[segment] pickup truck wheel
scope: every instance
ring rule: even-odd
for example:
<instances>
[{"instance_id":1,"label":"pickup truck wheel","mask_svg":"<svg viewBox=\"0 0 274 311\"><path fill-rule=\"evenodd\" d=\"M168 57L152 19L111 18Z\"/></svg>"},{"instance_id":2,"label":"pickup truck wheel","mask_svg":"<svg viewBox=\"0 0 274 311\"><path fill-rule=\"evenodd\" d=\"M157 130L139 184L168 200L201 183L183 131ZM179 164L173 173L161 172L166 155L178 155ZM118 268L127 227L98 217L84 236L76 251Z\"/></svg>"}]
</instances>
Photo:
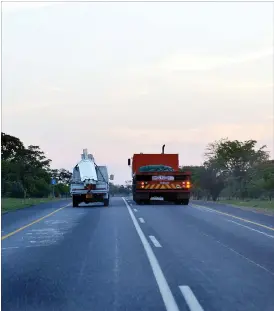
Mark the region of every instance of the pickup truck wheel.
<instances>
[{"instance_id":1,"label":"pickup truck wheel","mask_svg":"<svg viewBox=\"0 0 274 311\"><path fill-rule=\"evenodd\" d=\"M104 205L105 207L109 206L109 199L104 199Z\"/></svg>"},{"instance_id":2,"label":"pickup truck wheel","mask_svg":"<svg viewBox=\"0 0 274 311\"><path fill-rule=\"evenodd\" d=\"M79 203L76 197L74 195L73 197L73 205L74 209L76 207L78 207Z\"/></svg>"}]
</instances>

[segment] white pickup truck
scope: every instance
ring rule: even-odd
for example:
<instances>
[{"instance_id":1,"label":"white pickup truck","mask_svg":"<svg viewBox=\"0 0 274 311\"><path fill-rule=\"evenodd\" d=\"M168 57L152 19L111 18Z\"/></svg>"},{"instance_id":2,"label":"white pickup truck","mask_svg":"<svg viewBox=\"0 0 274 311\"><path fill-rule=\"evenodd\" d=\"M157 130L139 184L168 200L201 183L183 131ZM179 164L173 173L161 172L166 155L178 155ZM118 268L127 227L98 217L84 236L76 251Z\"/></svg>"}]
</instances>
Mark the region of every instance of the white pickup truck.
<instances>
[{"instance_id":1,"label":"white pickup truck","mask_svg":"<svg viewBox=\"0 0 274 311\"><path fill-rule=\"evenodd\" d=\"M106 166L99 166L95 164L94 158L90 153L89 155L87 149L84 149L81 156L81 160L73 169L72 178L70 184L70 192L72 196L73 207L78 207L79 204L83 202L87 204L89 203L100 202L104 203L104 206L109 206L109 181L114 179L113 175L108 176L108 171Z\"/></svg>"}]
</instances>

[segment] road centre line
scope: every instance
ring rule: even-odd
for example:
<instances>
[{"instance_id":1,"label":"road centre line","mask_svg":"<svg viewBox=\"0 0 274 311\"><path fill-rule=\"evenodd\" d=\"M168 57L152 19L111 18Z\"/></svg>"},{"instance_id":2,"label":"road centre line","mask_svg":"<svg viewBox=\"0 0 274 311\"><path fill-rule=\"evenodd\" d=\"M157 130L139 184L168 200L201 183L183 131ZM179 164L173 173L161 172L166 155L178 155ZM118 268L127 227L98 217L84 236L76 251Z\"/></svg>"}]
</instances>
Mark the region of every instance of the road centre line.
<instances>
[{"instance_id":1,"label":"road centre line","mask_svg":"<svg viewBox=\"0 0 274 311\"><path fill-rule=\"evenodd\" d=\"M123 198L136 230L139 236L142 243L150 264L155 278L161 294L164 303L167 311L179 311L179 309L174 297L169 286L160 266L158 261L151 247L140 226L135 216L130 207L124 198Z\"/></svg>"},{"instance_id":2,"label":"road centre line","mask_svg":"<svg viewBox=\"0 0 274 311\"><path fill-rule=\"evenodd\" d=\"M155 247L163 247L161 245L155 237L156 236L149 236L150 240L151 240Z\"/></svg>"},{"instance_id":3,"label":"road centre line","mask_svg":"<svg viewBox=\"0 0 274 311\"><path fill-rule=\"evenodd\" d=\"M182 295L183 295L190 310L191 311L204 311L204 309L203 309L192 291L189 286L179 286L179 288L181 291Z\"/></svg>"},{"instance_id":4,"label":"road centre line","mask_svg":"<svg viewBox=\"0 0 274 311\"><path fill-rule=\"evenodd\" d=\"M54 211L34 221L13 231L1 237L1 240L3 240L23 230L39 222L44 219L45 219L58 212L71 205L71 203L69 203L69 204Z\"/></svg>"},{"instance_id":5,"label":"road centre line","mask_svg":"<svg viewBox=\"0 0 274 311\"><path fill-rule=\"evenodd\" d=\"M266 233L255 229L248 226L246 226L237 222L233 221L234 220L229 220L227 219L226 221L236 224L239 226L241 226L246 228L252 231L254 231L264 235L271 238L274 238L274 236L272 235L270 235Z\"/></svg>"},{"instance_id":6,"label":"road centre line","mask_svg":"<svg viewBox=\"0 0 274 311\"><path fill-rule=\"evenodd\" d=\"M193 207L195 207L207 209L212 211L218 214L219 214L231 217L245 222L249 223L265 228L269 230L274 231L274 228L249 220L244 218L232 215L228 213L218 211L214 209L207 207L205 207L200 205L192 204Z\"/></svg>"}]
</instances>

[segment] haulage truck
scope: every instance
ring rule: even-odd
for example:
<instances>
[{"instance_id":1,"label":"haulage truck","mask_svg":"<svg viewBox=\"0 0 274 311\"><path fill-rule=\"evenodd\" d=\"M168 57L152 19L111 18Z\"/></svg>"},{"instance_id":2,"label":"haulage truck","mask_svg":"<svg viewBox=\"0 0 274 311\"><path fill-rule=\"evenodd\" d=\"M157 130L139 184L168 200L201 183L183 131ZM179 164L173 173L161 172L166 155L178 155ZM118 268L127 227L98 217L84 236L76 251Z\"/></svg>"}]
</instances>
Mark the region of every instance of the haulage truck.
<instances>
[{"instance_id":1,"label":"haulage truck","mask_svg":"<svg viewBox=\"0 0 274 311\"><path fill-rule=\"evenodd\" d=\"M133 200L138 204L145 203L143 204L148 204L153 197L162 197L166 201L173 202L177 204L189 205L191 186L191 173L187 171L182 171L179 166L179 154L168 154L164 153L165 144L162 148L162 153L158 154L150 154L146 153L134 154L132 158L128 160L128 165L131 166L132 174L132 188Z\"/></svg>"}]
</instances>

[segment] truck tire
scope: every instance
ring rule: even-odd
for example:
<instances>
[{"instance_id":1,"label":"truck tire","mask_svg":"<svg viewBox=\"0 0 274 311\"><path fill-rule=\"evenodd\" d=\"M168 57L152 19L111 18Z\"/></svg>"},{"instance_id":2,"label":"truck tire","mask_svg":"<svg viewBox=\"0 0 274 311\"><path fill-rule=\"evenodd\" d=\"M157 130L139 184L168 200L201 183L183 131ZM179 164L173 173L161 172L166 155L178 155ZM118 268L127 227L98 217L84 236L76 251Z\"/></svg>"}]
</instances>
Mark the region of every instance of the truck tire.
<instances>
[{"instance_id":1,"label":"truck tire","mask_svg":"<svg viewBox=\"0 0 274 311\"><path fill-rule=\"evenodd\" d=\"M73 207L78 207L79 203L79 200L78 202L77 197L73 196L72 200L73 198Z\"/></svg>"},{"instance_id":2,"label":"truck tire","mask_svg":"<svg viewBox=\"0 0 274 311\"><path fill-rule=\"evenodd\" d=\"M177 199L173 201L175 205L181 205L182 204L182 200Z\"/></svg>"},{"instance_id":3,"label":"truck tire","mask_svg":"<svg viewBox=\"0 0 274 311\"><path fill-rule=\"evenodd\" d=\"M188 205L189 203L189 199L183 199L182 201L182 205Z\"/></svg>"},{"instance_id":4,"label":"truck tire","mask_svg":"<svg viewBox=\"0 0 274 311\"><path fill-rule=\"evenodd\" d=\"M104 199L104 201L103 202L105 207L108 207L109 205L109 197L108 199Z\"/></svg>"}]
</instances>

